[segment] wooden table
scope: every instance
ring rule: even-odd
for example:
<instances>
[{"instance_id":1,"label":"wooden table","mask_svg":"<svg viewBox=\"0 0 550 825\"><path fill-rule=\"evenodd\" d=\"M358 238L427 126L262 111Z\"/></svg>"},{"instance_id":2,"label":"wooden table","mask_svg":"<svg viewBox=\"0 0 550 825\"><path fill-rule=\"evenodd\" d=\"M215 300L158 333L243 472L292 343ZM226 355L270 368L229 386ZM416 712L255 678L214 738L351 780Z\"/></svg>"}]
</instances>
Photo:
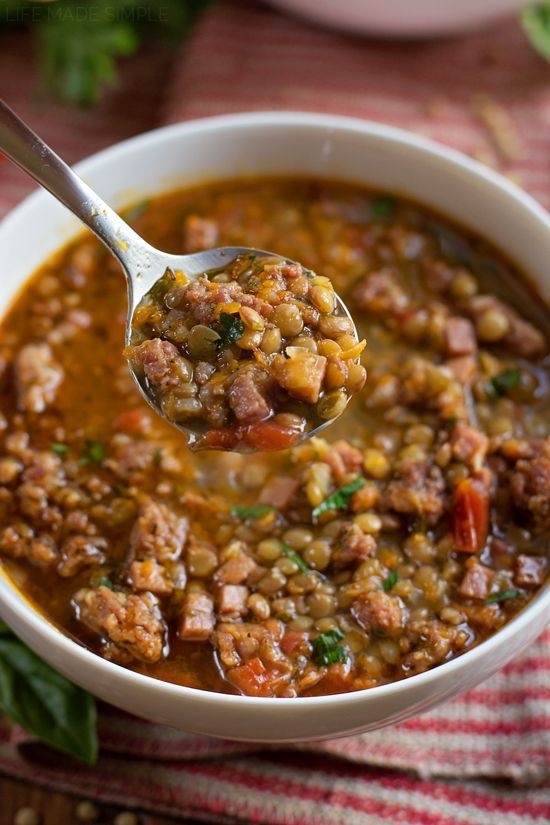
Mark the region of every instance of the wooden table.
<instances>
[{"instance_id":1,"label":"wooden table","mask_svg":"<svg viewBox=\"0 0 550 825\"><path fill-rule=\"evenodd\" d=\"M61 793L46 790L25 782L12 780L0 776L0 825L12 825L16 813L20 808L29 806L41 814L41 825L78 825L75 815L75 808L81 798ZM200 825L187 819L175 819L143 813L139 815L139 825L196 825ZM122 809L108 806L98 805L102 815L95 825L112 825L115 815Z\"/></svg>"}]
</instances>

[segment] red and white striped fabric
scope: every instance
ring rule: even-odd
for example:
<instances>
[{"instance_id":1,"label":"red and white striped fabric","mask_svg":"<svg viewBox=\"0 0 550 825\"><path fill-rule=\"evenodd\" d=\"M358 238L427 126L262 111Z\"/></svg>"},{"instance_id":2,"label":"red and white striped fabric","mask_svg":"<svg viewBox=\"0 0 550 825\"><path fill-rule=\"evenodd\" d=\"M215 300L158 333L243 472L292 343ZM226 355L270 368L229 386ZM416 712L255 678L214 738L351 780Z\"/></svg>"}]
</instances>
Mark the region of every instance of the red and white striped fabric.
<instances>
[{"instance_id":1,"label":"red and white striped fabric","mask_svg":"<svg viewBox=\"0 0 550 825\"><path fill-rule=\"evenodd\" d=\"M527 825L550 822L550 629L521 657L483 685L436 710L392 728L355 737L289 748L284 751L192 736L139 720L103 706L100 713L102 756L96 768L83 767L34 749L30 763L28 736L10 727L0 728L0 771L85 795L180 816L225 823L250 822L269 825L382 825L389 822L416 825ZM161 122L248 109L288 108L337 112L376 119L420 131L491 162L516 177L541 201L550 206L550 68L529 49L514 20L466 39L410 44L377 43L322 31L286 17L259 4L245 0L217 5L204 17L175 66L170 91L161 102L156 90L166 83L167 56L158 50L126 64L122 87L108 96L99 110L82 113L37 101L22 42L0 52L0 90L71 160ZM5 163L0 166L0 213L5 212L29 188L24 178ZM20 78L15 98L12 93L12 77Z\"/></svg>"}]
</instances>

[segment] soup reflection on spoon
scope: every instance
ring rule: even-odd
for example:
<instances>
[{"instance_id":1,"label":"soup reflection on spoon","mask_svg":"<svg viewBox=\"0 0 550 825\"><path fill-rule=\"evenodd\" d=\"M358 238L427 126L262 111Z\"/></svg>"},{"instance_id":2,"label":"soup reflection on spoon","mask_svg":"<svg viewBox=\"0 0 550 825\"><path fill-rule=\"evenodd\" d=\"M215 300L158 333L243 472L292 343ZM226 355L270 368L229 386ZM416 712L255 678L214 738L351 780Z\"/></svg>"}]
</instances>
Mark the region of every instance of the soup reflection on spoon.
<instances>
[{"instance_id":1,"label":"soup reflection on spoon","mask_svg":"<svg viewBox=\"0 0 550 825\"><path fill-rule=\"evenodd\" d=\"M366 342L359 342L353 321L328 279L316 275L295 262L264 251L242 247L224 247L181 256L165 253L148 244L0 99L0 150L48 191L90 228L121 263L127 282L129 306L126 328L126 353L137 384L152 408L189 435L188 442L194 448L249 451L282 449L295 444L324 428L343 412L350 395L362 388L367 374L357 360Z\"/></svg>"}]
</instances>

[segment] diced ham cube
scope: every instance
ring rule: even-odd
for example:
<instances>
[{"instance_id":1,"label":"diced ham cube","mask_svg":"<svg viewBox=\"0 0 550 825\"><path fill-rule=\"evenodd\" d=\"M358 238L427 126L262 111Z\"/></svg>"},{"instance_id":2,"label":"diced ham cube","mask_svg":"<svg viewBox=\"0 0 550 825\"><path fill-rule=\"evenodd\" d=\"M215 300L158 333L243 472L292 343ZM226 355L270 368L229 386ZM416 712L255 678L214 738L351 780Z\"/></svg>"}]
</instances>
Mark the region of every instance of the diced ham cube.
<instances>
[{"instance_id":1,"label":"diced ham cube","mask_svg":"<svg viewBox=\"0 0 550 825\"><path fill-rule=\"evenodd\" d=\"M451 317L446 321L444 333L444 342L447 355L453 356L473 355L477 349L477 342L475 330L471 321L466 318L456 317Z\"/></svg>"},{"instance_id":2,"label":"diced ham cube","mask_svg":"<svg viewBox=\"0 0 550 825\"><path fill-rule=\"evenodd\" d=\"M478 562L476 558L470 558L466 563L467 570L458 588L459 594L466 598L471 598L481 600L487 599L490 594L492 583L495 575L493 570Z\"/></svg>"},{"instance_id":3,"label":"diced ham cube","mask_svg":"<svg viewBox=\"0 0 550 825\"><path fill-rule=\"evenodd\" d=\"M224 618L235 618L244 616L248 610L246 602L249 592L247 587L243 585L238 585L226 584L219 589L217 605L219 614Z\"/></svg>"},{"instance_id":4,"label":"diced ham cube","mask_svg":"<svg viewBox=\"0 0 550 825\"><path fill-rule=\"evenodd\" d=\"M376 272L372 272L359 282L353 293L353 297L359 309L374 315L395 315L400 313L409 306L409 297L402 284L398 274L394 271L388 268Z\"/></svg>"},{"instance_id":5,"label":"diced ham cube","mask_svg":"<svg viewBox=\"0 0 550 825\"><path fill-rule=\"evenodd\" d=\"M137 367L142 367L145 375L152 384L164 391L189 379L189 374L184 361L175 345L159 338L153 338L131 348L126 352Z\"/></svg>"},{"instance_id":6,"label":"diced ham cube","mask_svg":"<svg viewBox=\"0 0 550 825\"><path fill-rule=\"evenodd\" d=\"M300 485L298 480L289 476L275 476L268 481L261 491L259 498L259 503L269 505L280 511L285 511L291 504L295 498Z\"/></svg>"},{"instance_id":7,"label":"diced ham cube","mask_svg":"<svg viewBox=\"0 0 550 825\"><path fill-rule=\"evenodd\" d=\"M290 357L277 356L272 364L272 370L275 380L292 396L307 403L314 404L318 401L325 374L327 362L326 357L315 354L303 348L297 347L287 347L287 353Z\"/></svg>"},{"instance_id":8,"label":"diced ham cube","mask_svg":"<svg viewBox=\"0 0 550 825\"><path fill-rule=\"evenodd\" d=\"M267 384L269 380L269 375L260 369L249 370L239 372L231 384L229 392L229 404L234 413L236 418L240 421L248 423L265 419L271 414L272 408L266 397Z\"/></svg>"},{"instance_id":9,"label":"diced ham cube","mask_svg":"<svg viewBox=\"0 0 550 825\"><path fill-rule=\"evenodd\" d=\"M462 422L457 422L451 434L451 444L453 456L460 461L465 462L475 469L479 469L483 463L486 457L489 445L489 439L484 433L469 425Z\"/></svg>"},{"instance_id":10,"label":"diced ham cube","mask_svg":"<svg viewBox=\"0 0 550 825\"><path fill-rule=\"evenodd\" d=\"M390 636L398 636L404 628L407 616L403 602L399 597L388 594L381 590L364 593L354 601L351 607L351 612L358 624L366 630Z\"/></svg>"},{"instance_id":11,"label":"diced ham cube","mask_svg":"<svg viewBox=\"0 0 550 825\"><path fill-rule=\"evenodd\" d=\"M173 591L173 584L167 575L165 568L154 559L148 559L143 561L135 561L131 563L129 577L130 583L133 589L137 591L148 591L158 595L167 595Z\"/></svg>"},{"instance_id":12,"label":"diced ham cube","mask_svg":"<svg viewBox=\"0 0 550 825\"><path fill-rule=\"evenodd\" d=\"M516 559L515 566L514 582L518 587L531 588L539 586L544 582L548 565L547 560L543 557L520 554Z\"/></svg>"},{"instance_id":13,"label":"diced ham cube","mask_svg":"<svg viewBox=\"0 0 550 825\"><path fill-rule=\"evenodd\" d=\"M132 560L155 559L160 562L173 561L177 560L181 555L187 535L188 521L185 517L179 516L164 504L147 498L141 505L138 518L133 527L130 536L130 556Z\"/></svg>"},{"instance_id":14,"label":"diced ham cube","mask_svg":"<svg viewBox=\"0 0 550 825\"><path fill-rule=\"evenodd\" d=\"M242 584L257 567L256 563L252 557L243 552L238 552L225 561L215 574L218 581L224 584Z\"/></svg>"},{"instance_id":15,"label":"diced ham cube","mask_svg":"<svg viewBox=\"0 0 550 825\"><path fill-rule=\"evenodd\" d=\"M471 383L477 372L477 363L476 358L471 355L464 355L451 358L445 362L445 366L449 368L458 382L463 385Z\"/></svg>"},{"instance_id":16,"label":"diced ham cube","mask_svg":"<svg viewBox=\"0 0 550 825\"><path fill-rule=\"evenodd\" d=\"M209 593L203 592L189 592L186 596L182 615L179 623L178 634L181 639L191 641L204 641L209 639L215 627L214 602L212 597Z\"/></svg>"}]
</instances>

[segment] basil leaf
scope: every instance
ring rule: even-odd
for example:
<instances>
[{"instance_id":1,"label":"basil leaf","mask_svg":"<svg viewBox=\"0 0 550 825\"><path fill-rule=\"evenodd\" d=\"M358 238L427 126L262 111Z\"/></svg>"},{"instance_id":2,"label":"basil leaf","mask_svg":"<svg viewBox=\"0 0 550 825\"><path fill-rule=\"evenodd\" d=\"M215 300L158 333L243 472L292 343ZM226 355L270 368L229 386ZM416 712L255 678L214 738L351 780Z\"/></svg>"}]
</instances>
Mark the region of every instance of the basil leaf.
<instances>
[{"instance_id":1,"label":"basil leaf","mask_svg":"<svg viewBox=\"0 0 550 825\"><path fill-rule=\"evenodd\" d=\"M312 517L316 518L321 514L328 511L336 509L345 509L351 497L360 489L366 485L366 479L359 477L341 488L318 505L312 512Z\"/></svg>"},{"instance_id":2,"label":"basil leaf","mask_svg":"<svg viewBox=\"0 0 550 825\"><path fill-rule=\"evenodd\" d=\"M387 218L391 216L395 209L396 203L394 198L388 196L375 199L370 206L370 214L373 219L378 220Z\"/></svg>"},{"instance_id":3,"label":"basil leaf","mask_svg":"<svg viewBox=\"0 0 550 825\"><path fill-rule=\"evenodd\" d=\"M273 511L274 508L268 505L260 505L248 507L234 505L231 510L231 515L240 519L249 519L247 518L255 519L261 517L269 512Z\"/></svg>"},{"instance_id":4,"label":"basil leaf","mask_svg":"<svg viewBox=\"0 0 550 825\"><path fill-rule=\"evenodd\" d=\"M347 646L338 644L344 639L344 635L338 627L319 635L312 641L313 651L313 657L316 664L321 665L328 665L348 660L349 652Z\"/></svg>"},{"instance_id":5,"label":"basil leaf","mask_svg":"<svg viewBox=\"0 0 550 825\"><path fill-rule=\"evenodd\" d=\"M310 568L309 567L298 553L297 553L285 543L283 543L282 553L296 564L301 572L309 572Z\"/></svg>"},{"instance_id":6,"label":"basil leaf","mask_svg":"<svg viewBox=\"0 0 550 825\"><path fill-rule=\"evenodd\" d=\"M85 453L79 462L82 466L90 463L102 463L105 457L105 447L101 442L90 440L85 441Z\"/></svg>"},{"instance_id":7,"label":"basil leaf","mask_svg":"<svg viewBox=\"0 0 550 825\"><path fill-rule=\"evenodd\" d=\"M95 702L89 694L66 679L37 656L10 632L0 636L0 709L13 721L48 744L90 765L96 761L98 749Z\"/></svg>"},{"instance_id":8,"label":"basil leaf","mask_svg":"<svg viewBox=\"0 0 550 825\"><path fill-rule=\"evenodd\" d=\"M399 579L398 575L397 570L392 570L389 574L384 580L382 584L383 589L386 593L392 590L397 583Z\"/></svg>"},{"instance_id":9,"label":"basil leaf","mask_svg":"<svg viewBox=\"0 0 550 825\"><path fill-rule=\"evenodd\" d=\"M530 43L537 52L543 57L550 60L550 2L546 1L528 5L522 10L520 19L524 31Z\"/></svg>"},{"instance_id":10,"label":"basil leaf","mask_svg":"<svg viewBox=\"0 0 550 825\"><path fill-rule=\"evenodd\" d=\"M219 318L220 330L218 330L220 337L216 344L218 348L228 346L240 339L244 332L245 327L243 322L239 315L222 312Z\"/></svg>"},{"instance_id":11,"label":"basil leaf","mask_svg":"<svg viewBox=\"0 0 550 825\"><path fill-rule=\"evenodd\" d=\"M506 590L495 593L490 596L485 600L485 604L489 604L502 602L511 599L515 598L520 595L521 595L521 591L517 589L506 589Z\"/></svg>"},{"instance_id":12,"label":"basil leaf","mask_svg":"<svg viewBox=\"0 0 550 825\"><path fill-rule=\"evenodd\" d=\"M487 388L488 390L488 394L493 397L501 397L506 395L508 389L510 389L518 385L521 375L519 369L514 368L510 368L499 373L492 378Z\"/></svg>"},{"instance_id":13,"label":"basil leaf","mask_svg":"<svg viewBox=\"0 0 550 825\"><path fill-rule=\"evenodd\" d=\"M50 443L50 449L60 457L64 456L69 450L68 445L60 443Z\"/></svg>"}]
</instances>

